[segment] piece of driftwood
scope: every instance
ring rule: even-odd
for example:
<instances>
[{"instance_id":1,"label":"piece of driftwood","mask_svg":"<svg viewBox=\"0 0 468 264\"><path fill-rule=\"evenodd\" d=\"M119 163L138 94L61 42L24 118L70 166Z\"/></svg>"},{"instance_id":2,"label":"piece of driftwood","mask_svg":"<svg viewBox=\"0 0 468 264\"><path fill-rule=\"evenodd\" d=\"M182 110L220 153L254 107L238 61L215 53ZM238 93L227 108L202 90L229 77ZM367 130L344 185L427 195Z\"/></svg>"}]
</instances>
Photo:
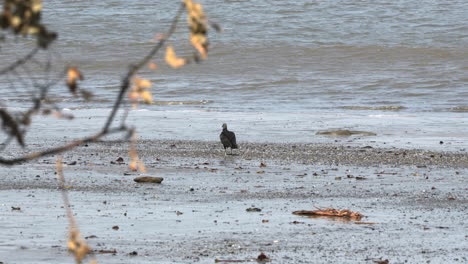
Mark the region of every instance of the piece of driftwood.
<instances>
[{"instance_id":1,"label":"piece of driftwood","mask_svg":"<svg viewBox=\"0 0 468 264\"><path fill-rule=\"evenodd\" d=\"M292 213L296 215L309 216L322 216L339 217L343 217L348 218L351 220L355 220L359 221L363 216L361 213L352 211L347 209L342 210L338 210L333 208L316 208L320 210L316 210L311 211L303 210L299 211L295 211Z\"/></svg>"}]
</instances>

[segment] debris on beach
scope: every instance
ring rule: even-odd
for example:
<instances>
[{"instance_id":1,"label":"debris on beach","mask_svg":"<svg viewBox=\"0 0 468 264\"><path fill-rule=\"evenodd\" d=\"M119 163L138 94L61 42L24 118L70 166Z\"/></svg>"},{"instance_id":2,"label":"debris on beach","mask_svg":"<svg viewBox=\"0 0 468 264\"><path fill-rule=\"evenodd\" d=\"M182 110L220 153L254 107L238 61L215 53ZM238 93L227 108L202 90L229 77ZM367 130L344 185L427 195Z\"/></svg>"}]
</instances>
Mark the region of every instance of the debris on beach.
<instances>
[{"instance_id":1,"label":"debris on beach","mask_svg":"<svg viewBox=\"0 0 468 264\"><path fill-rule=\"evenodd\" d=\"M116 225L111 228L114 230L119 230L119 226Z\"/></svg>"},{"instance_id":2,"label":"debris on beach","mask_svg":"<svg viewBox=\"0 0 468 264\"><path fill-rule=\"evenodd\" d=\"M259 166L261 167L265 167L268 165L264 162L261 162Z\"/></svg>"},{"instance_id":3,"label":"debris on beach","mask_svg":"<svg viewBox=\"0 0 468 264\"><path fill-rule=\"evenodd\" d=\"M307 216L320 216L341 217L348 218L351 220L355 220L359 221L364 215L358 212L354 212L350 210L346 209L342 210L338 210L333 208L317 208L318 210L311 211L303 210L299 211L295 211L292 213L296 215Z\"/></svg>"},{"instance_id":4,"label":"debris on beach","mask_svg":"<svg viewBox=\"0 0 468 264\"><path fill-rule=\"evenodd\" d=\"M11 210L14 211L20 211L21 209L21 207L17 207L11 206Z\"/></svg>"},{"instance_id":5,"label":"debris on beach","mask_svg":"<svg viewBox=\"0 0 468 264\"><path fill-rule=\"evenodd\" d=\"M161 177L143 176L141 177L134 178L134 181L138 183L155 183L160 184L163 180L163 178Z\"/></svg>"},{"instance_id":6,"label":"debris on beach","mask_svg":"<svg viewBox=\"0 0 468 264\"><path fill-rule=\"evenodd\" d=\"M118 157L115 161L111 161L111 164L123 164L124 163L124 159L122 157Z\"/></svg>"},{"instance_id":7,"label":"debris on beach","mask_svg":"<svg viewBox=\"0 0 468 264\"><path fill-rule=\"evenodd\" d=\"M259 212L263 211L259 208L251 207L252 208L247 208L246 211L249 212Z\"/></svg>"},{"instance_id":8,"label":"debris on beach","mask_svg":"<svg viewBox=\"0 0 468 264\"><path fill-rule=\"evenodd\" d=\"M215 263L221 263L219 262L226 263L239 263L248 262L252 262L257 261L255 262L262 263L271 262L271 259L263 253L262 253L256 258L246 259L240 260L242 259L237 260L233 259L229 260L229 259L224 260L222 259L215 259Z\"/></svg>"},{"instance_id":9,"label":"debris on beach","mask_svg":"<svg viewBox=\"0 0 468 264\"><path fill-rule=\"evenodd\" d=\"M115 249L111 249L113 250L100 250L95 253L104 254L116 254L117 252L117 250Z\"/></svg>"}]
</instances>

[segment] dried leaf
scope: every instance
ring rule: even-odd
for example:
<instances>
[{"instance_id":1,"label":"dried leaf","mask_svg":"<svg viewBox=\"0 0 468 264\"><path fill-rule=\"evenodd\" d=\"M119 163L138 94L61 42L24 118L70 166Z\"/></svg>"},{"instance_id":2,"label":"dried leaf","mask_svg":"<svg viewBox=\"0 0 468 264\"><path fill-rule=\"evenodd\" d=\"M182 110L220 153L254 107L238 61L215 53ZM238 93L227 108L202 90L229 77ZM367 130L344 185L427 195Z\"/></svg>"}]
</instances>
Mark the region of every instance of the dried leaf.
<instances>
[{"instance_id":1,"label":"dried leaf","mask_svg":"<svg viewBox=\"0 0 468 264\"><path fill-rule=\"evenodd\" d=\"M207 31L207 20L200 3L194 2L191 0L184 0L187 9L188 17L188 22L190 30L190 42L200 54L202 59L206 59L207 55L208 48Z\"/></svg>"},{"instance_id":2,"label":"dried leaf","mask_svg":"<svg viewBox=\"0 0 468 264\"><path fill-rule=\"evenodd\" d=\"M192 44L198 52L199 52L202 59L206 59L207 55L208 43L206 36L202 34L192 34L190 38L190 40Z\"/></svg>"},{"instance_id":3,"label":"dried leaf","mask_svg":"<svg viewBox=\"0 0 468 264\"><path fill-rule=\"evenodd\" d=\"M174 68L178 68L186 64L186 60L181 58L179 58L177 57L173 48L170 44L166 49L165 61L172 67Z\"/></svg>"},{"instance_id":4,"label":"dried leaf","mask_svg":"<svg viewBox=\"0 0 468 264\"><path fill-rule=\"evenodd\" d=\"M141 89L147 89L151 87L151 83L150 81L146 79L142 79L137 77L138 78L135 78L134 82L136 87L140 90Z\"/></svg>"},{"instance_id":5,"label":"dried leaf","mask_svg":"<svg viewBox=\"0 0 468 264\"><path fill-rule=\"evenodd\" d=\"M150 81L146 79L142 79L138 77L134 77L133 82L132 90L128 95L131 100L135 103L141 98L144 102L149 104L152 103L152 94L147 90L152 87L151 86L151 81Z\"/></svg>"},{"instance_id":6,"label":"dried leaf","mask_svg":"<svg viewBox=\"0 0 468 264\"><path fill-rule=\"evenodd\" d=\"M81 263L82 261L90 251L90 249L85 240L82 239L79 232L75 230L71 230L73 231L70 231L70 236L68 242L68 249L75 257L75 259L77 263Z\"/></svg>"},{"instance_id":7,"label":"dried leaf","mask_svg":"<svg viewBox=\"0 0 468 264\"><path fill-rule=\"evenodd\" d=\"M42 4L40 0L33 0L32 3L31 10L35 13L40 12L42 8Z\"/></svg>"},{"instance_id":8,"label":"dried leaf","mask_svg":"<svg viewBox=\"0 0 468 264\"><path fill-rule=\"evenodd\" d=\"M152 103L152 94L148 91L142 91L140 95L142 99L143 99L145 103L150 104Z\"/></svg>"},{"instance_id":9,"label":"dried leaf","mask_svg":"<svg viewBox=\"0 0 468 264\"><path fill-rule=\"evenodd\" d=\"M84 79L83 76L79 70L75 67L69 67L67 70L67 84L71 93L74 94L76 94L77 84L77 80L82 80Z\"/></svg>"}]
</instances>

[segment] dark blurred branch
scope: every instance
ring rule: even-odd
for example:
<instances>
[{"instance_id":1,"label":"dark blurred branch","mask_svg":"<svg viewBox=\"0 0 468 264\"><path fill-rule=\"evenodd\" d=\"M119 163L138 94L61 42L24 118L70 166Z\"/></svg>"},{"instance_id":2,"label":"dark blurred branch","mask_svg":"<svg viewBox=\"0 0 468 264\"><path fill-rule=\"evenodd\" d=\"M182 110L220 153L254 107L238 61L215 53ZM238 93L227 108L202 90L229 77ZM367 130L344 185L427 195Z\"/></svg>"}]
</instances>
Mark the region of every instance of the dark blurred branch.
<instances>
[{"instance_id":1,"label":"dark blurred branch","mask_svg":"<svg viewBox=\"0 0 468 264\"><path fill-rule=\"evenodd\" d=\"M40 49L39 47L35 47L34 49L22 58L13 63L7 67L4 68L0 70L0 75L3 75L14 70L18 67L31 60L37 53Z\"/></svg>"},{"instance_id":2,"label":"dark blurred branch","mask_svg":"<svg viewBox=\"0 0 468 264\"><path fill-rule=\"evenodd\" d=\"M108 135L117 133L122 132L127 132L127 136L130 135L133 129L124 127L119 127L121 128L116 128L109 130L105 132L100 132L92 136L87 137L79 140L77 140L65 145L43 151L25 155L21 157L14 158L8 159L0 157L0 164L7 165L9 166L18 164L33 160L38 158L55 154L61 153L65 151L70 150L80 145L87 143L95 142Z\"/></svg>"},{"instance_id":3,"label":"dark blurred branch","mask_svg":"<svg viewBox=\"0 0 468 264\"><path fill-rule=\"evenodd\" d=\"M112 109L101 131L94 135L77 140L67 144L46 150L24 155L19 157L11 158L6 158L0 157L0 164L10 166L30 161L42 157L61 153L72 149L80 145L87 143L96 142L108 135L123 132L127 132L127 140L134 130L125 126L125 121L117 128L110 128L119 109L121 109L124 97L132 84L132 79L138 71L148 64L153 57L158 53L168 39L172 36L176 29L181 16L185 9L185 4L181 3L177 12L171 23L170 27L166 33L148 53L148 54L135 64L131 65L124 78L122 79L119 92ZM64 72L59 75L59 79L37 87L40 91L39 96L32 98L33 106L28 109L24 114L23 122L19 121L11 122L9 138L3 143L6 145L11 142L11 138L16 137L20 144L26 130L27 124L26 120L30 120L32 115L41 110L51 111L50 107L45 110L43 105L47 102L47 95L50 88L58 83L59 80L62 80L67 73L66 69ZM36 47L24 57L18 60L11 65L1 70L0 75L9 74L18 74L15 69L31 60L35 64L41 64L32 57L40 50L40 47ZM128 108L123 115L123 120L126 120L128 113ZM19 126L25 128L20 131ZM7 119L3 118L4 123ZM61 110L54 109L58 112ZM27 75L30 72L26 71ZM20 76L16 76L20 79ZM6 146L2 146L2 149Z\"/></svg>"}]
</instances>

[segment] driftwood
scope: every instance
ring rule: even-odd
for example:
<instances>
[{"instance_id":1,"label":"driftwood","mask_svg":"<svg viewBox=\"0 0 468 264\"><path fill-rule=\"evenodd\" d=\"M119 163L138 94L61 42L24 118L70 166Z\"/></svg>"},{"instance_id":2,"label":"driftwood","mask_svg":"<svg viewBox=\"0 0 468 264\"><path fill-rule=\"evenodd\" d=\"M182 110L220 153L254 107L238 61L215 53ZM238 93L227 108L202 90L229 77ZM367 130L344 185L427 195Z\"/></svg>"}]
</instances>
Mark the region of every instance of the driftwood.
<instances>
[{"instance_id":1,"label":"driftwood","mask_svg":"<svg viewBox=\"0 0 468 264\"><path fill-rule=\"evenodd\" d=\"M355 220L359 221L364 215L358 212L354 212L350 210L346 209L342 210L338 210L333 208L316 208L320 210L309 211L305 210L298 211L294 211L293 214L297 215L308 216L320 216L341 217L348 218L351 220Z\"/></svg>"}]
</instances>

